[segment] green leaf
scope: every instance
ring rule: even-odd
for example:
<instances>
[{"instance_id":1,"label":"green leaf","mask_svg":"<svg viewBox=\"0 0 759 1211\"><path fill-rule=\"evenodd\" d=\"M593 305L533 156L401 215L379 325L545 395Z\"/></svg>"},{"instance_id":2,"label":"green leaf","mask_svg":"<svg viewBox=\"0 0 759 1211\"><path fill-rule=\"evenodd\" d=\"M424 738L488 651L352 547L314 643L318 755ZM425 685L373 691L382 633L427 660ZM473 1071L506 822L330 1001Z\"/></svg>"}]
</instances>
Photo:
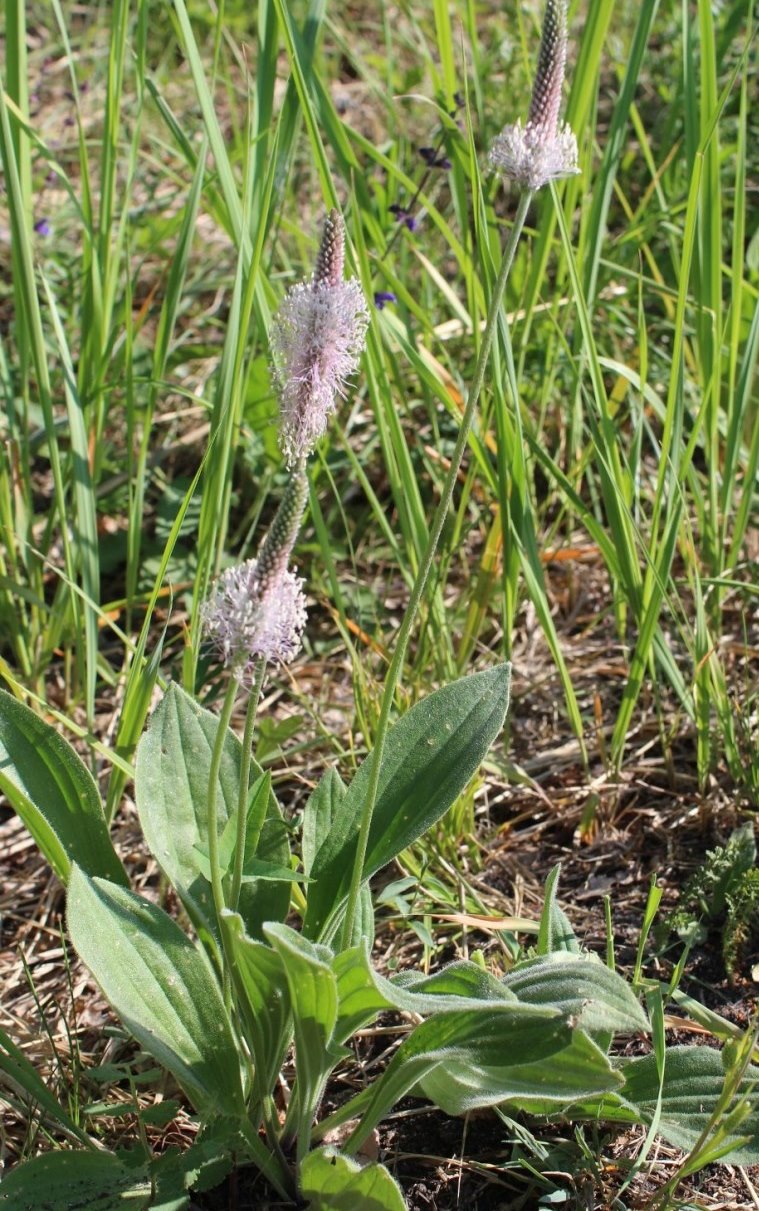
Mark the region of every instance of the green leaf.
<instances>
[{"instance_id":1,"label":"green leaf","mask_svg":"<svg viewBox=\"0 0 759 1211\"><path fill-rule=\"evenodd\" d=\"M365 942L337 954L332 961L332 969L337 980L338 1008L335 1036L336 1042L344 1042L363 1026L374 1019L381 1010L393 1007L393 1002L387 999L378 989L375 974L370 963L367 944Z\"/></svg>"},{"instance_id":2,"label":"green leaf","mask_svg":"<svg viewBox=\"0 0 759 1211\"><path fill-rule=\"evenodd\" d=\"M185 1150L171 1149L154 1158L151 1164L151 1174L154 1180L156 1189L151 1211L179 1211L189 1205L189 1191L200 1192L210 1190L218 1186L233 1167L231 1151L234 1141L199 1137Z\"/></svg>"},{"instance_id":3,"label":"green leaf","mask_svg":"<svg viewBox=\"0 0 759 1211\"><path fill-rule=\"evenodd\" d=\"M556 897L560 867L558 863L551 871L546 881L544 905L541 917L538 939L536 947L538 954L543 955L556 951L580 952L580 948L568 919L558 904Z\"/></svg>"},{"instance_id":4,"label":"green leaf","mask_svg":"<svg viewBox=\"0 0 759 1211\"><path fill-rule=\"evenodd\" d=\"M28 707L4 691L0 695L0 789L23 821L57 876L65 884L68 880L71 864L75 862L91 875L101 875L124 885L128 880L110 838L100 798L94 779L70 744L50 725Z\"/></svg>"},{"instance_id":5,"label":"green leaf","mask_svg":"<svg viewBox=\"0 0 759 1211\"><path fill-rule=\"evenodd\" d=\"M569 1027L563 1045L555 1048L549 1033L544 1040L534 1039L524 1052L518 1037L514 1040L501 1034L499 1053L484 1056L477 1047L462 1056L453 1055L420 1081L421 1091L448 1114L462 1114L474 1108L507 1103L513 1108L530 1111L535 1103L552 1107L553 1112L568 1109L575 1101L617 1088L620 1082L603 1051L582 1031Z\"/></svg>"},{"instance_id":6,"label":"green leaf","mask_svg":"<svg viewBox=\"0 0 759 1211\"><path fill-rule=\"evenodd\" d=\"M232 950L237 978L241 988L243 1004L247 1007L248 1029L246 1036L252 1051L259 1096L268 1094L275 1084L292 1035L290 995L284 964L279 954L269 946L251 938L245 933L243 921L239 914L225 912L223 916L224 927Z\"/></svg>"},{"instance_id":7,"label":"green leaf","mask_svg":"<svg viewBox=\"0 0 759 1211\"><path fill-rule=\"evenodd\" d=\"M486 1002L515 1002L517 997L500 982L477 965L468 961L455 962L429 978L410 973L390 981L379 974L371 965L368 948L365 941L355 947L337 954L332 961L332 968L337 978L339 1005L335 1037L342 1042L387 1007L425 1016L446 1011L466 1009L481 1010Z\"/></svg>"},{"instance_id":8,"label":"green leaf","mask_svg":"<svg viewBox=\"0 0 759 1211\"><path fill-rule=\"evenodd\" d=\"M687 1152L694 1146L709 1120L725 1083L726 1073L721 1052L706 1046L678 1046L666 1049L665 1058L664 1083L658 1132L669 1142ZM727 1143L732 1145L731 1150L719 1159L724 1162L739 1165L759 1164L759 1067L751 1065L748 1069L740 1085L733 1107L743 1096L749 1100L750 1112L736 1131L728 1135ZM651 1055L628 1060L620 1070L626 1082L621 1092L622 1097L634 1106L644 1121L650 1122L656 1107L659 1085L655 1056Z\"/></svg>"},{"instance_id":9,"label":"green leaf","mask_svg":"<svg viewBox=\"0 0 759 1211\"><path fill-rule=\"evenodd\" d=\"M361 1113L361 1123L349 1140L351 1150L355 1150L396 1102L417 1085L447 1113L458 1114L475 1107L491 1105L510 1100L554 1097L560 1104L601 1091L614 1089L621 1083L604 1054L581 1031L574 1031L564 1016L547 1007L508 1002L487 1001L476 1009L442 1012L421 1023L402 1044L380 1078L346 1108L346 1113Z\"/></svg>"},{"instance_id":10,"label":"green leaf","mask_svg":"<svg viewBox=\"0 0 759 1211\"><path fill-rule=\"evenodd\" d=\"M580 1027L592 1033L601 1032L620 1033L651 1032L648 1018L625 980L599 960L559 950L520 963L504 977L503 984L514 993L519 1000L532 1004L550 1005L576 1018Z\"/></svg>"},{"instance_id":11,"label":"green leaf","mask_svg":"<svg viewBox=\"0 0 759 1211\"><path fill-rule=\"evenodd\" d=\"M330 1147L313 1150L303 1161L300 1172L302 1193L308 1198L311 1211L363 1211L406 1211L406 1204L400 1189L386 1168L376 1162L362 1165Z\"/></svg>"},{"instance_id":12,"label":"green leaf","mask_svg":"<svg viewBox=\"0 0 759 1211\"><path fill-rule=\"evenodd\" d=\"M426 977L416 972L404 974L391 980L390 984L396 995L404 992L412 994L416 1007L415 1011L426 1014L437 1012L444 1008L464 1008L464 1002L472 1002L479 1005L486 1001L513 1001L518 998L502 982L478 965L468 960L462 960L450 964L431 976ZM403 1005L394 1000L397 1008L410 1008L410 1004ZM423 1003L427 1008L421 1009Z\"/></svg>"},{"instance_id":13,"label":"green leaf","mask_svg":"<svg viewBox=\"0 0 759 1211\"><path fill-rule=\"evenodd\" d=\"M218 727L218 717L203 709L177 685L172 683L153 715L137 751L135 785L137 806L147 843L198 925L216 935L214 910L210 884L203 871L202 853L207 853L207 799L211 754ZM290 890L287 882L256 881L243 883L238 906L248 933L259 937L262 921L284 918L289 906ZM219 819L220 833L237 808L242 745L230 731L225 738L219 781ZM286 832L274 794L269 797L267 814L255 858L278 868L289 868L289 849ZM251 783L264 776L258 764L251 762Z\"/></svg>"},{"instance_id":14,"label":"green leaf","mask_svg":"<svg viewBox=\"0 0 759 1211\"><path fill-rule=\"evenodd\" d=\"M336 769L332 768L325 773L308 799L304 812L302 830L302 856L304 871L309 875L318 850L331 829L347 789Z\"/></svg>"},{"instance_id":15,"label":"green leaf","mask_svg":"<svg viewBox=\"0 0 759 1211\"><path fill-rule=\"evenodd\" d=\"M73 944L120 1018L142 1046L172 1073L198 1111L235 1115L244 1111L239 1062L232 1031L217 981L203 952L191 942L167 914L138 895L101 880L92 880L76 867L72 868L68 896L68 925Z\"/></svg>"},{"instance_id":16,"label":"green leaf","mask_svg":"<svg viewBox=\"0 0 759 1211\"><path fill-rule=\"evenodd\" d=\"M138 1211L151 1205L152 1193L150 1178L146 1172L125 1167L114 1154L102 1152L67 1152L59 1151L40 1156L19 1166L8 1174L0 1184L0 1208L5 1206L11 1211L68 1211L75 1207L86 1207L88 1211L113 1211L116 1207L131 1211Z\"/></svg>"},{"instance_id":17,"label":"green leaf","mask_svg":"<svg viewBox=\"0 0 759 1211\"><path fill-rule=\"evenodd\" d=\"M313 1119L327 1076L343 1053L333 1038L338 1014L338 994L336 977L330 966L332 954L326 947L313 944L284 924L273 923L264 925L264 933L280 957L287 979L294 1022L297 1082L296 1088L301 1110L301 1129Z\"/></svg>"},{"instance_id":18,"label":"green leaf","mask_svg":"<svg viewBox=\"0 0 759 1211\"><path fill-rule=\"evenodd\" d=\"M453 682L412 707L389 731L379 781L377 800L370 830L363 876L366 880L420 836L445 813L469 782L503 725L509 699L510 665L506 664ZM305 936L320 937L331 913L346 896L355 857L359 825L374 758L372 753L361 766L333 816L331 829L315 856L310 872L317 882L309 889L308 906L303 925Z\"/></svg>"}]
</instances>

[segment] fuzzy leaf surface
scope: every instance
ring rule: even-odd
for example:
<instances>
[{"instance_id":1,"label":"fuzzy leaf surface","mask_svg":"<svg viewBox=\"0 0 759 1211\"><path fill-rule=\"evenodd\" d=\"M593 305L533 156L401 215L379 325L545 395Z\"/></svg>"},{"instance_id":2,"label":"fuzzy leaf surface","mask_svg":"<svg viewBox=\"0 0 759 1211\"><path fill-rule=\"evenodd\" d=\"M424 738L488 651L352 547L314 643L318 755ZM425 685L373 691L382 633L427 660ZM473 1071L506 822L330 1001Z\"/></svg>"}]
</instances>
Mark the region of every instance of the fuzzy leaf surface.
<instances>
[{"instance_id":1,"label":"fuzzy leaf surface","mask_svg":"<svg viewBox=\"0 0 759 1211\"><path fill-rule=\"evenodd\" d=\"M651 1031L647 1017L626 981L600 961L563 950L557 950L519 964L503 978L503 983L520 1001L553 1006L565 1014L575 1016L582 1028L591 1032L630 1033Z\"/></svg>"},{"instance_id":2,"label":"fuzzy leaf surface","mask_svg":"<svg viewBox=\"0 0 759 1211\"><path fill-rule=\"evenodd\" d=\"M336 769L330 768L325 773L309 797L304 810L302 833L302 849L303 865L306 876L310 873L317 853L329 833L347 789Z\"/></svg>"},{"instance_id":3,"label":"fuzzy leaf surface","mask_svg":"<svg viewBox=\"0 0 759 1211\"><path fill-rule=\"evenodd\" d=\"M363 1165L331 1148L319 1148L308 1154L301 1165L301 1188L304 1195L310 1199L309 1205L310 1211L366 1211L406 1211L406 1204L400 1189L386 1168L378 1163Z\"/></svg>"},{"instance_id":4,"label":"fuzzy leaf surface","mask_svg":"<svg viewBox=\"0 0 759 1211\"><path fill-rule=\"evenodd\" d=\"M72 943L122 1021L144 1048L172 1073L195 1107L204 1114L242 1114L243 1100L239 1063L233 1035L216 978L206 958L165 912L136 894L102 880L92 880L75 866L70 877L67 916Z\"/></svg>"},{"instance_id":5,"label":"fuzzy leaf surface","mask_svg":"<svg viewBox=\"0 0 759 1211\"><path fill-rule=\"evenodd\" d=\"M342 1053L334 1037L338 1014L338 991L336 978L330 964L332 953L327 948L310 942L286 925L275 923L264 926L264 933L281 959L288 983L292 1010L296 1054L297 1092L303 1107L314 1113L323 1089L323 1082Z\"/></svg>"},{"instance_id":6,"label":"fuzzy leaf surface","mask_svg":"<svg viewBox=\"0 0 759 1211\"><path fill-rule=\"evenodd\" d=\"M446 812L470 781L503 726L509 700L510 665L504 664L453 682L414 705L388 732L362 877L367 879L425 832ZM346 896L355 858L360 819L369 784L374 756L370 754L358 771L333 816L332 827L315 856L310 872L316 883L309 888L308 906L303 925L305 936L319 938L331 914Z\"/></svg>"},{"instance_id":7,"label":"fuzzy leaf surface","mask_svg":"<svg viewBox=\"0 0 759 1211\"><path fill-rule=\"evenodd\" d=\"M486 1001L476 1008L441 1012L418 1025L402 1044L377 1082L353 1103L354 1112L361 1113L361 1123L349 1142L356 1148L398 1100L417 1085L448 1113L457 1114L474 1107L491 1105L522 1096L550 1096L556 1082L563 1084L557 1100L574 1100L579 1082L586 1094L614 1089L621 1083L603 1053L581 1031L574 1031L567 1019L551 1008L511 1002ZM561 1076L562 1063L571 1074L572 1097L565 1096L568 1083ZM431 1080L439 1069L440 1079Z\"/></svg>"},{"instance_id":8,"label":"fuzzy leaf surface","mask_svg":"<svg viewBox=\"0 0 759 1211\"><path fill-rule=\"evenodd\" d=\"M271 946L249 937L245 932L241 916L229 912L224 914L224 925L231 947L237 974L247 1004L250 1027L247 1037L253 1054L260 1091L270 1092L274 1086L292 1034L290 996L287 978L282 958Z\"/></svg>"},{"instance_id":9,"label":"fuzzy leaf surface","mask_svg":"<svg viewBox=\"0 0 759 1211\"><path fill-rule=\"evenodd\" d=\"M570 923L557 901L557 890L561 864L557 864L551 871L546 881L544 903L536 948L539 954L543 955L559 951L579 953L580 948Z\"/></svg>"},{"instance_id":10,"label":"fuzzy leaf surface","mask_svg":"<svg viewBox=\"0 0 759 1211\"><path fill-rule=\"evenodd\" d=\"M181 896L195 922L203 925L211 934L217 934L210 883L203 872L203 854L207 852L207 802L211 755L219 722L216 716L200 706L178 686L172 683L154 713L138 747L135 783L136 799L142 827L150 849ZM264 920L283 919L289 906L290 889L287 881L256 880L243 883L238 907L248 933L258 937ZM230 731L225 738L220 774L218 804L220 834L237 807L242 745ZM272 793L255 858L277 868L289 868L289 846L279 807ZM252 761L251 785L263 775L259 766Z\"/></svg>"},{"instance_id":11,"label":"fuzzy leaf surface","mask_svg":"<svg viewBox=\"0 0 759 1211\"><path fill-rule=\"evenodd\" d=\"M661 1114L657 1132L671 1143L687 1152L693 1147L706 1125L722 1091L726 1075L721 1051L705 1046L677 1046L666 1049ZM727 1139L733 1143L733 1148L719 1159L723 1162L738 1165L751 1165L759 1163L759 1066L750 1065L730 1109L743 1097L748 1097L750 1111L734 1134ZM625 1101L632 1104L645 1122L650 1122L655 1109L659 1087L659 1082L654 1054L628 1060L621 1069L626 1083L620 1092Z\"/></svg>"},{"instance_id":12,"label":"fuzzy leaf surface","mask_svg":"<svg viewBox=\"0 0 759 1211\"><path fill-rule=\"evenodd\" d=\"M136 1170L125 1167L114 1154L102 1152L58 1151L40 1156L17 1167L5 1177L0 1185L0 1207L13 1211L68 1211L78 1206L92 1211L113 1211L117 1206L125 1211L140 1211L151 1206L152 1195L150 1178L144 1169Z\"/></svg>"},{"instance_id":13,"label":"fuzzy leaf surface","mask_svg":"<svg viewBox=\"0 0 759 1211\"><path fill-rule=\"evenodd\" d=\"M0 788L24 823L59 879L66 884L73 862L92 875L99 875L121 884L127 884L127 876L112 844L97 787L91 774L69 743L49 724L28 707L6 692L0 692Z\"/></svg>"}]
</instances>

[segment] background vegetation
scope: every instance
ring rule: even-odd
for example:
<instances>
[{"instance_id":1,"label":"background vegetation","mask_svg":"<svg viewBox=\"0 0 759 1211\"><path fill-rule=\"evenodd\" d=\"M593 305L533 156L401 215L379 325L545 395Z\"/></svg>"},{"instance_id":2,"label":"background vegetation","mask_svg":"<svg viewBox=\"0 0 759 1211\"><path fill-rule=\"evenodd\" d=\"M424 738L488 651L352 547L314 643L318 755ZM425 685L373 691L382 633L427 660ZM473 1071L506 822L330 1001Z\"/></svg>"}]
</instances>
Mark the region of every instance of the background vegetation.
<instances>
[{"instance_id":1,"label":"background vegetation","mask_svg":"<svg viewBox=\"0 0 759 1211\"><path fill-rule=\"evenodd\" d=\"M451 451L514 198L486 171L484 151L501 126L526 110L540 6L463 1L385 5L174 2L71 6L7 0L0 140L5 189L0 218L5 273L0 291L0 629L3 684L81 743L103 787L114 828L129 831L131 759L158 684L175 678L207 704L217 698L218 671L199 641L197 604L224 563L253 553L286 476L276 445L266 332L282 293L311 264L325 207L337 203L345 213L353 266L367 291L396 297L374 311L361 377L312 473L310 508L297 556L312 602L306 654L270 683L258 751L294 814L328 760L349 774L372 741L384 671ZM614 876L669 865L676 884L715 838L724 843L738 812L759 802L758 428L754 381L759 339L758 118L751 91L757 65L751 4L588 3L572 6L566 113L580 144L582 174L535 202L509 283L507 305L439 564L399 691L399 709L459 673L508 657L516 664L510 740L436 833L406 856L410 882L388 890L392 948L418 944L429 961L437 948L468 946L466 915L522 904L513 880L574 846L584 888L586 857L623 843L634 856L601 873L624 923L628 903Z\"/></svg>"}]
</instances>

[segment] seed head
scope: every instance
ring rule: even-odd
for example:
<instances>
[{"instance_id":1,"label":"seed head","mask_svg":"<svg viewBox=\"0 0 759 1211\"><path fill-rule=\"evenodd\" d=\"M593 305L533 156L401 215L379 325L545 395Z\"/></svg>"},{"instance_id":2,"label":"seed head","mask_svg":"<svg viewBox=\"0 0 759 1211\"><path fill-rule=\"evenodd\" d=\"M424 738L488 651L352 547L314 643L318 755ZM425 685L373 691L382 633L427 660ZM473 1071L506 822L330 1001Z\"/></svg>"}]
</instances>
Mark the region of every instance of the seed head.
<instances>
[{"instance_id":1,"label":"seed head","mask_svg":"<svg viewBox=\"0 0 759 1211\"><path fill-rule=\"evenodd\" d=\"M489 154L490 164L497 170L524 188L537 190L552 180L579 173L577 142L569 125L558 122L567 51L567 31L566 0L548 0L543 24L538 64L526 126L519 121L504 128L494 141Z\"/></svg>"},{"instance_id":2,"label":"seed head","mask_svg":"<svg viewBox=\"0 0 759 1211\"><path fill-rule=\"evenodd\" d=\"M554 136L558 131L558 120L565 69L567 48L567 18L565 0L548 0L543 23L537 70L534 83L528 119L528 126L541 127Z\"/></svg>"},{"instance_id":3,"label":"seed head","mask_svg":"<svg viewBox=\"0 0 759 1211\"><path fill-rule=\"evenodd\" d=\"M325 222L322 240L316 262L313 279L314 283L331 286L337 286L343 281L345 251L343 222L339 212L333 208L328 214Z\"/></svg>"},{"instance_id":4,"label":"seed head","mask_svg":"<svg viewBox=\"0 0 759 1211\"><path fill-rule=\"evenodd\" d=\"M272 324L271 343L275 382L281 405L280 444L289 466L303 462L325 430L328 420L345 390L347 380L356 368L363 347L368 320L368 310L358 282L354 279L343 281L344 251L344 229L339 213L331 210L327 220L313 278L289 290Z\"/></svg>"},{"instance_id":5,"label":"seed head","mask_svg":"<svg viewBox=\"0 0 759 1211\"><path fill-rule=\"evenodd\" d=\"M258 552L257 563L257 577L262 594L280 577L287 567L295 544L302 519L308 494L308 478L304 463L300 463L291 474L273 521Z\"/></svg>"},{"instance_id":6,"label":"seed head","mask_svg":"<svg viewBox=\"0 0 759 1211\"><path fill-rule=\"evenodd\" d=\"M288 570L283 570L264 587L258 573L258 561L253 559L227 569L219 578L209 599L202 606L201 617L204 634L216 649L233 676L242 681L251 675L257 660L289 662L299 649L306 618L305 598L302 589L303 581Z\"/></svg>"}]
</instances>

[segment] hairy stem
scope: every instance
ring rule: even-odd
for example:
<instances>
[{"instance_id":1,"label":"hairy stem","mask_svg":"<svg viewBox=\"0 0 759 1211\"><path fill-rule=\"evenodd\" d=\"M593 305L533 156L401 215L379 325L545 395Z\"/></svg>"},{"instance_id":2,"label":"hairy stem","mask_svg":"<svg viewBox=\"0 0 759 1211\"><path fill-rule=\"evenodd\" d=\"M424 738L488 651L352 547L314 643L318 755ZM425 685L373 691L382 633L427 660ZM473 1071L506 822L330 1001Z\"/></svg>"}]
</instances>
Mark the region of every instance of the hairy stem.
<instances>
[{"instance_id":1,"label":"hairy stem","mask_svg":"<svg viewBox=\"0 0 759 1211\"><path fill-rule=\"evenodd\" d=\"M253 732L256 714L266 670L266 661L262 658L256 666L253 684L248 702L242 741L242 752L237 814L236 840L232 881L229 899L229 906L232 912L237 911L242 880L245 851L249 792L250 770L252 759Z\"/></svg>"},{"instance_id":2,"label":"hairy stem","mask_svg":"<svg viewBox=\"0 0 759 1211\"><path fill-rule=\"evenodd\" d=\"M207 805L208 848L212 893L217 920L223 943L224 939L224 931L222 913L226 906L225 902L219 854L218 803L219 775L224 747L239 684L233 676L229 682L223 703L212 753L210 766ZM228 1009L231 1003L231 988L226 964L224 964L224 988L225 1002Z\"/></svg>"},{"instance_id":3,"label":"hairy stem","mask_svg":"<svg viewBox=\"0 0 759 1211\"><path fill-rule=\"evenodd\" d=\"M524 190L521 195L516 215L503 253L502 262L490 302L487 319L463 417L440 499L431 524L429 538L399 631L394 652L386 678L372 760L371 777L363 810L342 933L342 948L350 946L372 819L377 798L382 762L392 706L411 634L428 580L439 541L448 511L482 387L506 284L532 196L532 191Z\"/></svg>"}]
</instances>

